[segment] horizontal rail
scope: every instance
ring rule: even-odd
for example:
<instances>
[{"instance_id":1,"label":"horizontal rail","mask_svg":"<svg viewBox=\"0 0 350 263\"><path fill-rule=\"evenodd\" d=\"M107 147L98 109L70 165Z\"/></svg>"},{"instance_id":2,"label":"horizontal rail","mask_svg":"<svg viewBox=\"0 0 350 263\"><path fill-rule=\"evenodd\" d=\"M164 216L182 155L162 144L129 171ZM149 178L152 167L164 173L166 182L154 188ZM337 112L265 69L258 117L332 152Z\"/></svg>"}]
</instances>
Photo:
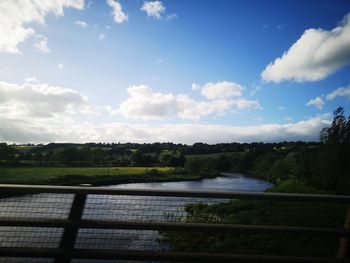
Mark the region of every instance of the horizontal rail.
<instances>
[{"instance_id":1,"label":"horizontal rail","mask_svg":"<svg viewBox=\"0 0 350 263\"><path fill-rule=\"evenodd\" d=\"M37 193L55 193L78 194L112 195L123 195L146 196L156 196L179 197L219 198L224 199L244 199L267 200L289 201L312 202L343 203L350 203L350 196L342 195L331 195L309 194L296 194L256 192L226 192L204 191L171 190L135 189L118 189L107 187L88 187L66 186L52 186L30 185L10 185L0 184L0 193L34 194Z\"/></svg>"},{"instance_id":2,"label":"horizontal rail","mask_svg":"<svg viewBox=\"0 0 350 263\"><path fill-rule=\"evenodd\" d=\"M349 263L349 259L331 258L307 257L279 256L261 255L218 254L220 253L191 253L142 251L128 250L108 250L72 249L69 254L70 257L76 259L102 259L109 260L107 259L120 260L143 260L141 261L152 260L158 261L161 260L165 260L169 262L179 261L190 262L241 262L248 263L252 262L293 263ZM63 249L16 248L8 248L0 248L0 255L10 257L37 257L46 258L59 257L67 254Z\"/></svg>"},{"instance_id":3,"label":"horizontal rail","mask_svg":"<svg viewBox=\"0 0 350 263\"><path fill-rule=\"evenodd\" d=\"M75 221L67 219L44 219L40 220L36 219L27 219L23 220L19 219L7 218L5 219L0 219L0 226L7 226L30 227L41 227L64 228L74 226L79 228L102 229L127 229L148 230L171 231L202 232L233 233L258 234L271 235L288 235L311 236L323 236L346 237L350 237L350 231L345 229L331 228L296 227L286 226L251 225L227 224L186 223L166 222L151 222L129 221L108 221L86 220L80 220L78 224Z\"/></svg>"}]
</instances>

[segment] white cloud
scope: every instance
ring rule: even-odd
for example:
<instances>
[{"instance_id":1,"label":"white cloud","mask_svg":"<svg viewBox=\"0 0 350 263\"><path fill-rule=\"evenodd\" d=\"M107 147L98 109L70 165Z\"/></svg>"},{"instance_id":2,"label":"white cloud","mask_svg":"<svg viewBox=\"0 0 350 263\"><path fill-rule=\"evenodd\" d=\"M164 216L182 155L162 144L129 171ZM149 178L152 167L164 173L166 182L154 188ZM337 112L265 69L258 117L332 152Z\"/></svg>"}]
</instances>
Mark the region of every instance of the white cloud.
<instances>
[{"instance_id":1,"label":"white cloud","mask_svg":"<svg viewBox=\"0 0 350 263\"><path fill-rule=\"evenodd\" d=\"M57 68L60 70L62 70L64 66L62 63L58 63Z\"/></svg>"},{"instance_id":2,"label":"white cloud","mask_svg":"<svg viewBox=\"0 0 350 263\"><path fill-rule=\"evenodd\" d=\"M283 106L278 106L277 109L281 111L287 109Z\"/></svg>"},{"instance_id":3,"label":"white cloud","mask_svg":"<svg viewBox=\"0 0 350 263\"><path fill-rule=\"evenodd\" d=\"M220 115L224 114L228 110L232 108L241 109L248 109L252 108L257 109L261 108L258 101L247 100L242 98L236 100L218 99L207 101L197 101L183 94L177 95L154 92L151 88L145 85L140 85L138 86L132 86L127 89L128 97L125 101L121 103L117 112L121 114L128 119L157 120L162 120L177 117L181 119L194 120L198 120L202 117L208 116L213 114Z\"/></svg>"},{"instance_id":4,"label":"white cloud","mask_svg":"<svg viewBox=\"0 0 350 263\"><path fill-rule=\"evenodd\" d=\"M113 11L112 12L114 21L117 23L122 23L127 21L128 19L128 15L123 12L121 4L117 1L113 0L107 0L107 4L111 7Z\"/></svg>"},{"instance_id":5,"label":"white cloud","mask_svg":"<svg viewBox=\"0 0 350 263\"><path fill-rule=\"evenodd\" d=\"M73 23L76 25L82 28L84 28L88 27L88 24L86 22L78 20L77 20Z\"/></svg>"},{"instance_id":6,"label":"white cloud","mask_svg":"<svg viewBox=\"0 0 350 263\"><path fill-rule=\"evenodd\" d=\"M165 11L165 7L161 1L144 1L141 10L146 12L149 17L153 17L157 19L161 19L162 17L162 15Z\"/></svg>"},{"instance_id":7,"label":"white cloud","mask_svg":"<svg viewBox=\"0 0 350 263\"><path fill-rule=\"evenodd\" d=\"M101 40L105 39L106 37L107 36L103 33L102 33L98 35L98 39Z\"/></svg>"},{"instance_id":8,"label":"white cloud","mask_svg":"<svg viewBox=\"0 0 350 263\"><path fill-rule=\"evenodd\" d=\"M325 103L323 99L321 97L317 96L317 97L308 101L306 105L309 106L313 106L319 109L322 109Z\"/></svg>"},{"instance_id":9,"label":"white cloud","mask_svg":"<svg viewBox=\"0 0 350 263\"><path fill-rule=\"evenodd\" d=\"M208 83L203 86L201 90L201 94L207 98L210 99L222 99L234 96L241 96L242 94L243 87L239 84L236 83L223 81L223 82L212 83Z\"/></svg>"},{"instance_id":10,"label":"white cloud","mask_svg":"<svg viewBox=\"0 0 350 263\"><path fill-rule=\"evenodd\" d=\"M74 113L78 112L87 113L93 112L93 106L88 102L87 98L80 93L76 91L59 87L53 87L46 84L40 84L26 83L22 85L15 84L4 82L0 82L0 115L15 118L32 118L51 117L65 113Z\"/></svg>"},{"instance_id":11,"label":"white cloud","mask_svg":"<svg viewBox=\"0 0 350 263\"><path fill-rule=\"evenodd\" d=\"M259 104L258 100L248 100L243 98L239 98L241 99L229 100L231 104L234 108L241 109L262 109L261 105Z\"/></svg>"},{"instance_id":12,"label":"white cloud","mask_svg":"<svg viewBox=\"0 0 350 263\"><path fill-rule=\"evenodd\" d=\"M26 82L38 82L38 80L35 76L31 76L26 78L23 80Z\"/></svg>"},{"instance_id":13,"label":"white cloud","mask_svg":"<svg viewBox=\"0 0 350 263\"><path fill-rule=\"evenodd\" d=\"M43 53L50 53L51 51L48 46L48 40L45 36L39 35L37 33L36 37L40 39L35 43L34 42L34 47L39 51Z\"/></svg>"},{"instance_id":14,"label":"white cloud","mask_svg":"<svg viewBox=\"0 0 350 263\"><path fill-rule=\"evenodd\" d=\"M346 87L341 87L335 90L328 94L327 93L326 99L328 100L332 100L337 97L347 97L350 101L350 85Z\"/></svg>"},{"instance_id":15,"label":"white cloud","mask_svg":"<svg viewBox=\"0 0 350 263\"><path fill-rule=\"evenodd\" d=\"M288 51L267 66L261 74L262 79L266 81L272 81L278 83L287 80L293 80L298 82L311 81L317 81L325 78L342 67L350 63L350 13L344 19L341 25L330 31L319 29L307 29L300 38L292 45Z\"/></svg>"},{"instance_id":16,"label":"white cloud","mask_svg":"<svg viewBox=\"0 0 350 263\"><path fill-rule=\"evenodd\" d=\"M9 0L2 0L0 3L0 52L16 53L20 53L18 46L19 44L24 42L31 36L36 34L35 30L31 27L27 25L34 22L41 24L45 24L45 17L50 14L57 16L63 16L64 14L63 8L71 8L82 9L84 6L84 0L67 0L45 1L37 1L19 0L15 1Z\"/></svg>"}]
</instances>

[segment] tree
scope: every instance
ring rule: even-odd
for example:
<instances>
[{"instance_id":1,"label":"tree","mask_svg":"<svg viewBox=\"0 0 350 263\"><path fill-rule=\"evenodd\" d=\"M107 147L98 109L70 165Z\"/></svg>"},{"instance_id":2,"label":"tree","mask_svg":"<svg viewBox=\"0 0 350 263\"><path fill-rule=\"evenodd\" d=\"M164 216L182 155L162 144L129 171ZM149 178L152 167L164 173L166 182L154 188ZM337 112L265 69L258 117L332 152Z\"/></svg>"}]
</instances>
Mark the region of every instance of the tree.
<instances>
[{"instance_id":1,"label":"tree","mask_svg":"<svg viewBox=\"0 0 350 263\"><path fill-rule=\"evenodd\" d=\"M320 134L320 139L323 143L327 145L348 144L350 143L350 114L347 120L344 109L342 107L338 107L333 113L333 119L331 127L323 128Z\"/></svg>"},{"instance_id":2,"label":"tree","mask_svg":"<svg viewBox=\"0 0 350 263\"><path fill-rule=\"evenodd\" d=\"M323 144L319 157L319 167L318 172L320 177L318 181L321 183L324 188L341 193L350 193L350 169L349 165L350 161L350 115L347 119L343 107L338 107L333 114L333 120L330 127L322 129L320 134L320 138Z\"/></svg>"},{"instance_id":3,"label":"tree","mask_svg":"<svg viewBox=\"0 0 350 263\"><path fill-rule=\"evenodd\" d=\"M41 165L44 158L44 154L43 156L42 152L38 151L36 152L35 153L34 158L35 162L36 162Z\"/></svg>"},{"instance_id":4,"label":"tree","mask_svg":"<svg viewBox=\"0 0 350 263\"><path fill-rule=\"evenodd\" d=\"M0 143L0 160L3 160L7 162L11 162L14 161L16 152L14 148L15 147L10 146L5 143Z\"/></svg>"}]
</instances>

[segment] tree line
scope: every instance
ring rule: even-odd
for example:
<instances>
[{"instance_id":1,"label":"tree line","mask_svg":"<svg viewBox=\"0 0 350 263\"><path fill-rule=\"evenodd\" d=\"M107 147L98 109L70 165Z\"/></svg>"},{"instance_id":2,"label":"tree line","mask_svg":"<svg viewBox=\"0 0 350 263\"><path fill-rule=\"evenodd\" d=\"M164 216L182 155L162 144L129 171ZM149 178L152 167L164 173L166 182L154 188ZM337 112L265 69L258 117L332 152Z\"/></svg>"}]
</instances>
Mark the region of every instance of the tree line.
<instances>
[{"instance_id":1,"label":"tree line","mask_svg":"<svg viewBox=\"0 0 350 263\"><path fill-rule=\"evenodd\" d=\"M33 165L48 166L52 165L85 166L103 166L107 165L116 166L161 166L184 167L187 156L196 155L225 154L255 152L270 152L275 150L275 149L318 146L319 142L300 142L261 143L263 142L245 143L224 143L216 144L196 143L191 145L168 143L149 143L145 144L123 143L114 143L110 144L102 143L89 143L83 144L61 143L52 143L45 145L41 144L37 145L32 144L22 145L9 145L5 143L0 143L0 165L14 165L18 166L25 165Z\"/></svg>"}]
</instances>

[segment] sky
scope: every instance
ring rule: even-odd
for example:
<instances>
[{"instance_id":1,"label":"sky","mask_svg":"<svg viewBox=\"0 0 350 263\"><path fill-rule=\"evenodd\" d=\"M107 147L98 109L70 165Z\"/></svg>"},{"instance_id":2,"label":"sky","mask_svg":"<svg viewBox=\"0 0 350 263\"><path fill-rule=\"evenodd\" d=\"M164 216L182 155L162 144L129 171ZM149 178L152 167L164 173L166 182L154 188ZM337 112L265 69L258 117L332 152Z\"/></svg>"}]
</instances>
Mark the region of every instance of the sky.
<instances>
[{"instance_id":1,"label":"sky","mask_svg":"<svg viewBox=\"0 0 350 263\"><path fill-rule=\"evenodd\" d=\"M129 0L1 0L0 5L0 141L12 143L87 142L168 142L192 144L196 142L214 143L227 142L271 142L304 140L309 141L318 140L320 130L331 124L333 111L340 105L350 114L350 0L273 1L269 0L173 0L151 1Z\"/></svg>"}]
</instances>

